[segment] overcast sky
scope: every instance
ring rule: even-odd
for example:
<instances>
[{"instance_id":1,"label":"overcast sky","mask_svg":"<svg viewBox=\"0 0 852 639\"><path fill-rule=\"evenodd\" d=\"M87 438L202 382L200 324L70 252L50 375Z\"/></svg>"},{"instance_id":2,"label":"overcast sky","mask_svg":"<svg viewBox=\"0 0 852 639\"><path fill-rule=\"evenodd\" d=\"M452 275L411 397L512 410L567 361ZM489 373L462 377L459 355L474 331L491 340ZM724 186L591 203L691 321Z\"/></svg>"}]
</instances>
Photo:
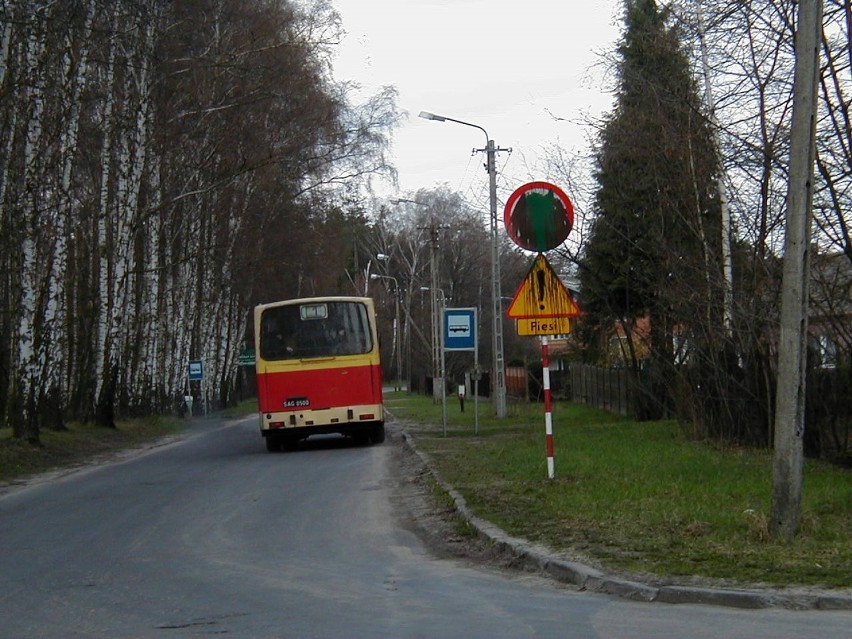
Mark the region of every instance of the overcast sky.
<instances>
[{"instance_id":1,"label":"overcast sky","mask_svg":"<svg viewBox=\"0 0 852 639\"><path fill-rule=\"evenodd\" d=\"M619 36L621 0L566 1L560 0L331 0L341 15L347 35L334 65L337 80L356 80L369 95L385 85L397 86L399 106L408 116L394 136L393 157L399 172L399 191L386 184L374 184L380 196L399 197L443 183L475 203L487 202L487 175L483 168L484 154L472 154L472 148L484 148L486 139L482 131L470 127L421 119L417 115L424 110L482 126L498 147L513 149L497 155L498 181L501 203L513 189L528 181L549 179L539 170L537 156L547 144L557 142L567 149L584 146L590 131L581 121L610 110L613 96L606 90L602 54L612 51Z\"/></svg>"}]
</instances>

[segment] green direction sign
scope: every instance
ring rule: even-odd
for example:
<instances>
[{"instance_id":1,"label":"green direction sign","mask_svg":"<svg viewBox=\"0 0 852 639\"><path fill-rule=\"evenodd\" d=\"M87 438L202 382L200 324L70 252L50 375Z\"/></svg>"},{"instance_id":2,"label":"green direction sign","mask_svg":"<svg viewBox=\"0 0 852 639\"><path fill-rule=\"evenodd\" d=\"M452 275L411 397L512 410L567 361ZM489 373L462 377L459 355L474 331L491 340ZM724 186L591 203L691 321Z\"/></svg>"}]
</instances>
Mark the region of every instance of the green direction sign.
<instances>
[{"instance_id":1,"label":"green direction sign","mask_svg":"<svg viewBox=\"0 0 852 639\"><path fill-rule=\"evenodd\" d=\"M254 349L246 349L240 353L238 357L238 366L254 366L256 362L255 353Z\"/></svg>"},{"instance_id":2,"label":"green direction sign","mask_svg":"<svg viewBox=\"0 0 852 639\"><path fill-rule=\"evenodd\" d=\"M564 242L573 227L574 215L573 206L567 195L558 187L546 182L531 182L515 190L505 205L504 222L510 238L520 247L530 251L542 252L555 248Z\"/></svg>"}]
</instances>

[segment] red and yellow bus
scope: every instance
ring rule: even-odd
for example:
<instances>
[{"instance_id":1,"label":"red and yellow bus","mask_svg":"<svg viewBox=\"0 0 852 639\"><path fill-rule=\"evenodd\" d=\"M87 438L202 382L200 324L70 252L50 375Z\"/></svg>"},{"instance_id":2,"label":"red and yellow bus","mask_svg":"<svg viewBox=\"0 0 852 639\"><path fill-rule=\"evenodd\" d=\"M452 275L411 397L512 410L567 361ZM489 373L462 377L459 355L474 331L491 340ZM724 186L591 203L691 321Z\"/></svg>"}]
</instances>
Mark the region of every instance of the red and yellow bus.
<instances>
[{"instance_id":1,"label":"red and yellow bus","mask_svg":"<svg viewBox=\"0 0 852 639\"><path fill-rule=\"evenodd\" d=\"M353 437L360 443L381 443L385 437L381 367L373 299L361 297L313 297L276 302L255 307L254 322L257 385L261 433L270 452L296 447L299 441L314 434L337 433Z\"/></svg>"}]
</instances>

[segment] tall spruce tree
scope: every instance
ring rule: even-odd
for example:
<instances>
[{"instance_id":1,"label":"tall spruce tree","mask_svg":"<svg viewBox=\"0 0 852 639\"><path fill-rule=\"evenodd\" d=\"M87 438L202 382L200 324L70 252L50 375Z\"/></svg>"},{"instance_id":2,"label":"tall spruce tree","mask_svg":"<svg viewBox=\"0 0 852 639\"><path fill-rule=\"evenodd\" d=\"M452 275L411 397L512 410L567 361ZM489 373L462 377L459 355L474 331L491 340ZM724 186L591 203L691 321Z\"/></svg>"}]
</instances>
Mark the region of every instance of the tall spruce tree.
<instances>
[{"instance_id":1,"label":"tall spruce tree","mask_svg":"<svg viewBox=\"0 0 852 639\"><path fill-rule=\"evenodd\" d=\"M719 252L719 216L714 180L718 166L709 127L701 113L699 96L676 30L668 25L668 10L658 8L655 0L625 0L626 31L619 47L619 85L615 108L602 129L597 156L595 218L582 262L581 277L586 328L604 337L619 323L627 336L622 342L627 365L644 369L642 415L650 419L671 413L671 380L683 341L674 337L687 331L692 348L712 335L713 307L721 308L718 294L721 271ZM648 320L649 332L641 335L634 330L638 319Z\"/></svg>"}]
</instances>

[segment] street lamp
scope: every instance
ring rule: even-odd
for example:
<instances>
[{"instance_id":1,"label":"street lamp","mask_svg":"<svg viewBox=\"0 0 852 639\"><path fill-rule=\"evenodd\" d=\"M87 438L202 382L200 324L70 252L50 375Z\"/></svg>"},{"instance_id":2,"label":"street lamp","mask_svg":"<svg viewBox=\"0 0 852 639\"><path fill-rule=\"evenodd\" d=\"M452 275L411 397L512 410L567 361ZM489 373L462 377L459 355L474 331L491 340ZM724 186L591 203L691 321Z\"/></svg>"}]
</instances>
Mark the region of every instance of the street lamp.
<instances>
[{"instance_id":1,"label":"street lamp","mask_svg":"<svg viewBox=\"0 0 852 639\"><path fill-rule=\"evenodd\" d=\"M402 349L401 338L400 315L400 300L401 292L396 277L377 274L371 274L371 280L381 279L392 280L394 284L395 314L394 345L393 350L396 356L396 377L398 382L401 383L402 377ZM388 256L379 253L377 259L387 258ZM395 385L395 390L400 390L396 384Z\"/></svg>"},{"instance_id":2,"label":"street lamp","mask_svg":"<svg viewBox=\"0 0 852 639\"><path fill-rule=\"evenodd\" d=\"M443 122L448 121L479 129L484 133L486 138L487 170L489 177L491 246L492 254L492 307L493 319L492 342L494 379L492 380L494 409L496 417L501 418L506 417L506 385L504 367L502 316L499 251L496 184L496 166L495 159L496 149L494 143L484 128L478 125L448 117L438 115L421 110L419 117L429 120Z\"/></svg>"}]
</instances>

